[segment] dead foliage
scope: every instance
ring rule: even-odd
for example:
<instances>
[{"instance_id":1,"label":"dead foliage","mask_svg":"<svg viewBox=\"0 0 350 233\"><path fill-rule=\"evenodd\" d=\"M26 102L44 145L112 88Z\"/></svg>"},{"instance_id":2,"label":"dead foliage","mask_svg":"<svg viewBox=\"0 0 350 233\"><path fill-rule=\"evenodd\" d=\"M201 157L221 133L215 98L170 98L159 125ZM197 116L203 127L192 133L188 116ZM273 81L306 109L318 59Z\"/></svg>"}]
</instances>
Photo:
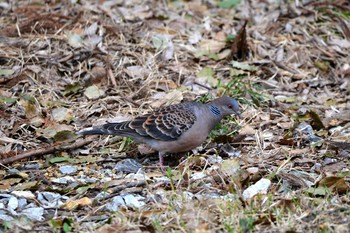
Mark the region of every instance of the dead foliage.
<instances>
[{"instance_id":1,"label":"dead foliage","mask_svg":"<svg viewBox=\"0 0 350 233\"><path fill-rule=\"evenodd\" d=\"M349 1L138 1L33 1L20 0L0 2L0 189L0 230L12 232L36 231L91 232L133 231L274 232L348 232L350 219L349 175L350 139L350 46ZM238 99L243 109L244 120L227 119L214 130L206 142L196 150L183 155L171 155L164 159L171 168L164 174L154 165L157 160L156 153L127 139L118 137L100 137L85 140L75 138L74 132L82 128L112 120L124 120L168 104L194 100L205 102L220 95L229 95Z\"/></svg>"}]
</instances>

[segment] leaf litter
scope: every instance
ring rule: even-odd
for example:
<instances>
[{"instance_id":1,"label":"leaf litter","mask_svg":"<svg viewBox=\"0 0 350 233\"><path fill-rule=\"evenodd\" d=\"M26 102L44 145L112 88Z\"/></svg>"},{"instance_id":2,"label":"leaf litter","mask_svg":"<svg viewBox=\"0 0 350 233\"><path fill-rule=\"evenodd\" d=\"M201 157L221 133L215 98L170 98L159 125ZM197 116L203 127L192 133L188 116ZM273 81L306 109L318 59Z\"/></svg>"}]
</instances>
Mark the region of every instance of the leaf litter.
<instances>
[{"instance_id":1,"label":"leaf litter","mask_svg":"<svg viewBox=\"0 0 350 233\"><path fill-rule=\"evenodd\" d=\"M2 4L0 47L0 202L1 230L22 232L28 230L78 232L141 231L178 231L281 232L345 232L349 229L350 215L349 197L350 113L349 97L350 89L349 2L340 0L332 2L326 1L171 1L167 2L147 1L47 1L43 3L22 0ZM205 102L219 95L235 96L242 104L244 120L227 119L217 127L205 143L195 150L184 155L170 155L166 159L170 168L165 175L154 165L158 155L142 146L136 146L131 140L118 137L104 137L76 138L74 134L78 129L114 120L129 119L137 114L178 102L195 100Z\"/></svg>"}]
</instances>

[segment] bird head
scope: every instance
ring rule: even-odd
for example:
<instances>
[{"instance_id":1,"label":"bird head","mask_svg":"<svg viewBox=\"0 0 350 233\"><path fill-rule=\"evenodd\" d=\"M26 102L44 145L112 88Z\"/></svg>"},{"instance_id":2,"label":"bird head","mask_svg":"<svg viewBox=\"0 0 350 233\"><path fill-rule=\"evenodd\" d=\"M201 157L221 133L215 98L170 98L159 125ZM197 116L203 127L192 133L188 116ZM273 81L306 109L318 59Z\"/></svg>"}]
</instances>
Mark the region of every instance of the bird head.
<instances>
[{"instance_id":1,"label":"bird head","mask_svg":"<svg viewBox=\"0 0 350 233\"><path fill-rule=\"evenodd\" d=\"M222 116L224 117L229 115L233 115L233 114L237 116L241 119L243 118L239 110L239 105L237 101L234 98L225 96L226 97L221 97L214 100L211 104L215 104L215 105L220 111Z\"/></svg>"}]
</instances>

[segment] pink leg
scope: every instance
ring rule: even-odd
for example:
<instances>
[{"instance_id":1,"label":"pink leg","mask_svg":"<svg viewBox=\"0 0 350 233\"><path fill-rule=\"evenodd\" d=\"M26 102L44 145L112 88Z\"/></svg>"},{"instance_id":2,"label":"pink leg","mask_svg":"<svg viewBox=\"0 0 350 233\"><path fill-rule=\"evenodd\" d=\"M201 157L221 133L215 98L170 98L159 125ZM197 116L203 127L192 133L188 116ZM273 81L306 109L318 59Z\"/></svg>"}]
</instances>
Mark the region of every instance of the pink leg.
<instances>
[{"instance_id":1,"label":"pink leg","mask_svg":"<svg viewBox=\"0 0 350 233\"><path fill-rule=\"evenodd\" d=\"M159 164L160 166L164 166L164 159L163 154L159 153Z\"/></svg>"},{"instance_id":2,"label":"pink leg","mask_svg":"<svg viewBox=\"0 0 350 233\"><path fill-rule=\"evenodd\" d=\"M164 166L164 156L163 158L164 153L160 153L159 151L159 163L158 163L160 167L163 172L166 172L166 168Z\"/></svg>"}]
</instances>

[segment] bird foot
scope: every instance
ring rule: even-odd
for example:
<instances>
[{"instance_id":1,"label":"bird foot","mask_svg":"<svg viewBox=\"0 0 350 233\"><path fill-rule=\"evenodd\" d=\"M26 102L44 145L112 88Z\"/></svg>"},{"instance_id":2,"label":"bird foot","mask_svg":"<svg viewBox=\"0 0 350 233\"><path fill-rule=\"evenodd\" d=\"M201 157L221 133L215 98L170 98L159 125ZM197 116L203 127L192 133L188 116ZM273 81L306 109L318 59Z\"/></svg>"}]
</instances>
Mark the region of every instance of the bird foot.
<instances>
[{"instance_id":1,"label":"bird foot","mask_svg":"<svg viewBox=\"0 0 350 233\"><path fill-rule=\"evenodd\" d=\"M168 166L164 166L164 164L160 162L156 163L155 165L160 168L163 173L166 173L167 171Z\"/></svg>"}]
</instances>

